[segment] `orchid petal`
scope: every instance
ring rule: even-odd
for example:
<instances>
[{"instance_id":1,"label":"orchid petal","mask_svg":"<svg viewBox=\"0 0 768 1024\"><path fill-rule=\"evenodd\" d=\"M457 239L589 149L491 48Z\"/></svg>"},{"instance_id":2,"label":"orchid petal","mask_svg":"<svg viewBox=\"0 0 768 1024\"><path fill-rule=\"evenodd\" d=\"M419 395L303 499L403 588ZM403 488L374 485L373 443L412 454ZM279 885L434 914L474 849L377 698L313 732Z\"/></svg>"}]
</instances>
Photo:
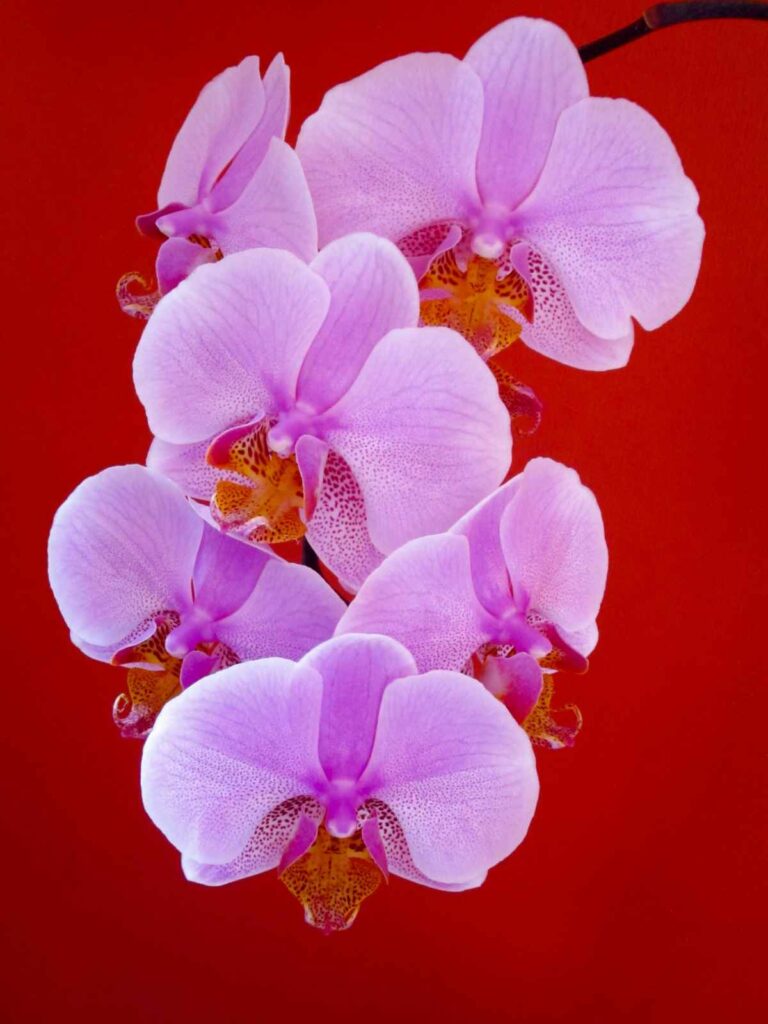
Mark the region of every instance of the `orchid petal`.
<instances>
[{"instance_id":1,"label":"orchid petal","mask_svg":"<svg viewBox=\"0 0 768 1024\"><path fill-rule=\"evenodd\" d=\"M320 721L319 756L323 769L329 779L356 780L362 774L372 750L382 696L385 688L395 679L415 674L416 666L409 652L394 640L384 636L349 635L334 638L313 650L300 662L316 671L323 679L323 696Z\"/></svg>"},{"instance_id":2,"label":"orchid petal","mask_svg":"<svg viewBox=\"0 0 768 1024\"><path fill-rule=\"evenodd\" d=\"M290 253L267 248L235 253L219 263L203 266L161 300L147 325L136 352L133 378L153 432L167 442L182 444L202 441L235 424L268 414L293 395L301 362L327 311L330 293L321 278Z\"/></svg>"},{"instance_id":3,"label":"orchid petal","mask_svg":"<svg viewBox=\"0 0 768 1024\"><path fill-rule=\"evenodd\" d=\"M348 392L329 414L336 424L326 434L326 440L348 462L364 496L371 540L385 554L411 539L445 529L500 482L508 468L511 455L510 419L501 401L493 374L460 335L448 329L436 327L393 330L377 345Z\"/></svg>"},{"instance_id":4,"label":"orchid petal","mask_svg":"<svg viewBox=\"0 0 768 1024\"><path fill-rule=\"evenodd\" d=\"M387 871L399 877L437 890L457 892L479 887L485 880L487 872L483 871L478 875L460 883L442 883L429 878L414 865L403 830L391 809L377 800L367 801L365 809L370 816L365 819L362 828L363 836L370 853L379 868L384 872L377 856L385 859Z\"/></svg>"},{"instance_id":5,"label":"orchid petal","mask_svg":"<svg viewBox=\"0 0 768 1024\"><path fill-rule=\"evenodd\" d=\"M175 202L193 206L203 197L252 132L262 115L264 107L264 91L259 71L259 57L248 56L238 65L225 70L205 86L186 118L172 145L158 193L158 208Z\"/></svg>"},{"instance_id":6,"label":"orchid petal","mask_svg":"<svg viewBox=\"0 0 768 1024\"><path fill-rule=\"evenodd\" d=\"M478 184L483 200L502 203L513 209L531 191L544 165L559 115L569 106L589 95L586 74L577 50L563 30L548 21L519 17L503 22L484 35L471 47L464 60L479 76L484 88L484 110L483 127L477 162Z\"/></svg>"},{"instance_id":7,"label":"orchid petal","mask_svg":"<svg viewBox=\"0 0 768 1024\"><path fill-rule=\"evenodd\" d=\"M608 562L608 555L600 509L592 492L581 483L575 471L548 459L536 458L526 466L515 494L501 520L501 541L515 597L522 591L528 600L530 608L559 627L572 632L588 626L595 620L604 593Z\"/></svg>"},{"instance_id":8,"label":"orchid petal","mask_svg":"<svg viewBox=\"0 0 768 1024\"><path fill-rule=\"evenodd\" d=\"M229 207L241 196L262 162L273 138L284 139L287 124L289 105L289 87L290 75L282 54L276 54L263 78L264 105L261 117L251 133L223 174L213 187L211 198L212 209L216 211Z\"/></svg>"},{"instance_id":9,"label":"orchid petal","mask_svg":"<svg viewBox=\"0 0 768 1024\"><path fill-rule=\"evenodd\" d=\"M301 370L297 387L298 397L322 410L334 404L348 389L376 344L390 329L417 326L419 311L419 298L416 280L406 260L390 241L368 234L348 235L329 244L312 263L312 269L324 279L330 289L331 303L324 323L308 352Z\"/></svg>"},{"instance_id":10,"label":"orchid petal","mask_svg":"<svg viewBox=\"0 0 768 1024\"><path fill-rule=\"evenodd\" d=\"M533 296L533 322L529 321L514 307L504 307L505 311L521 325L521 338L528 347L563 364L580 369L596 371L615 369L626 366L633 346L634 332L631 323L627 335L615 339L598 337L586 328L577 317L566 292L551 266L542 255L526 244L519 244L513 248L513 260L516 267L525 279Z\"/></svg>"},{"instance_id":11,"label":"orchid petal","mask_svg":"<svg viewBox=\"0 0 768 1024\"><path fill-rule=\"evenodd\" d=\"M361 783L369 786L379 800L391 807L402 828L415 866L431 880L446 883L469 882L511 853L524 837L534 812L539 787L530 741L506 709L477 682L457 673L437 671L392 682L383 694L374 750Z\"/></svg>"},{"instance_id":12,"label":"orchid petal","mask_svg":"<svg viewBox=\"0 0 768 1024\"><path fill-rule=\"evenodd\" d=\"M67 625L82 641L101 647L117 643L144 624L146 619L164 610L179 611L190 603L192 571L204 527L181 493L173 484L144 467L132 465L108 469L82 482L56 512L49 541L49 576L53 591Z\"/></svg>"},{"instance_id":13,"label":"orchid petal","mask_svg":"<svg viewBox=\"0 0 768 1024\"><path fill-rule=\"evenodd\" d=\"M503 515L519 485L519 475L498 488L455 523L450 532L466 537L469 544L471 570L474 589L481 604L491 613L502 614L509 606L510 593L506 564L500 538L500 526Z\"/></svg>"},{"instance_id":14,"label":"orchid petal","mask_svg":"<svg viewBox=\"0 0 768 1024\"><path fill-rule=\"evenodd\" d=\"M335 573L344 589L355 593L366 578L382 561L383 555L372 543L368 528L366 509L362 494L349 466L337 453L329 450L325 464L315 506L309 519L306 537L321 560ZM303 437L297 445L297 459L302 451Z\"/></svg>"},{"instance_id":15,"label":"orchid petal","mask_svg":"<svg viewBox=\"0 0 768 1024\"><path fill-rule=\"evenodd\" d=\"M691 294L699 268L704 231L697 212L697 191L684 173L680 159L668 135L649 113L629 101L590 97L567 109L559 119L547 161L535 188L517 211L522 235L547 257L563 285L579 320L590 331L604 338L627 337L633 316L648 330L659 326L680 310Z\"/></svg>"},{"instance_id":16,"label":"orchid petal","mask_svg":"<svg viewBox=\"0 0 768 1024\"><path fill-rule=\"evenodd\" d=\"M490 656L484 660L481 682L493 695L502 700L517 722L523 723L535 706L542 689L543 673L537 661L527 652L520 652L510 657Z\"/></svg>"},{"instance_id":17,"label":"orchid petal","mask_svg":"<svg viewBox=\"0 0 768 1024\"><path fill-rule=\"evenodd\" d=\"M338 624L336 635L350 633L378 633L394 638L411 652L421 673L436 668L460 670L471 656L489 638L483 624L484 614L473 589L469 545L466 538L444 534L416 539L400 548L386 559L368 578Z\"/></svg>"},{"instance_id":18,"label":"orchid petal","mask_svg":"<svg viewBox=\"0 0 768 1024\"><path fill-rule=\"evenodd\" d=\"M278 658L236 665L201 680L164 707L144 748L141 771L142 794L146 811L158 827L187 858L208 864L225 864L242 854L260 823L274 809L287 800L310 794L322 776L316 752L323 682L315 672Z\"/></svg>"},{"instance_id":19,"label":"orchid petal","mask_svg":"<svg viewBox=\"0 0 768 1024\"><path fill-rule=\"evenodd\" d=\"M322 244L354 231L369 230L395 241L423 225L451 218L462 219L469 205L476 202L475 162L482 121L482 87L475 72L456 58L443 54L411 54L385 63L327 93L318 111L303 123L297 145L315 203Z\"/></svg>"},{"instance_id":20,"label":"orchid petal","mask_svg":"<svg viewBox=\"0 0 768 1024\"><path fill-rule=\"evenodd\" d=\"M204 613L212 620L223 619L238 610L253 591L267 565L274 557L270 550L241 543L204 524L200 546L195 563L193 574L196 610ZM270 651L270 654L282 656L282 652Z\"/></svg>"},{"instance_id":21,"label":"orchid petal","mask_svg":"<svg viewBox=\"0 0 768 1024\"><path fill-rule=\"evenodd\" d=\"M229 862L222 864L203 863L186 855L182 855L182 868L187 880L210 886L218 886L276 868L281 870L289 852L298 857L311 846L323 815L323 808L311 798L295 798L277 806L258 824L243 850Z\"/></svg>"},{"instance_id":22,"label":"orchid petal","mask_svg":"<svg viewBox=\"0 0 768 1024\"><path fill-rule=\"evenodd\" d=\"M567 630L561 627L558 630L558 634L565 643L579 654L586 658L592 653L597 645L599 634L597 625L594 621L580 629L572 631Z\"/></svg>"},{"instance_id":23,"label":"orchid petal","mask_svg":"<svg viewBox=\"0 0 768 1024\"><path fill-rule=\"evenodd\" d=\"M317 573L306 567L287 562L269 555L251 593L235 612L216 624L216 636L243 660L276 656L296 660L332 635L345 607L344 602ZM248 545L231 539L231 543L249 551Z\"/></svg>"},{"instance_id":24,"label":"orchid petal","mask_svg":"<svg viewBox=\"0 0 768 1024\"><path fill-rule=\"evenodd\" d=\"M285 249L305 261L311 260L317 252L317 227L311 198L300 162L293 149L280 139L272 138L263 159L232 204L216 214L212 229L216 243L226 255L258 246Z\"/></svg>"},{"instance_id":25,"label":"orchid petal","mask_svg":"<svg viewBox=\"0 0 768 1024\"><path fill-rule=\"evenodd\" d=\"M213 250L194 243L183 237L173 237L165 240L159 249L156 261L156 277L161 294L166 294L174 288L191 274L194 269L203 264L215 261L215 255Z\"/></svg>"},{"instance_id":26,"label":"orchid petal","mask_svg":"<svg viewBox=\"0 0 768 1024\"><path fill-rule=\"evenodd\" d=\"M300 472L304 494L304 513L306 520L311 520L317 506L317 501L322 487L325 469L329 453L328 444L312 435L303 435L298 440L295 447L296 462Z\"/></svg>"},{"instance_id":27,"label":"orchid petal","mask_svg":"<svg viewBox=\"0 0 768 1024\"><path fill-rule=\"evenodd\" d=\"M169 478L189 497L198 501L208 501L214 492L217 481L227 476L227 472L211 467L206 460L206 454L210 446L211 438L189 445L175 445L154 437L147 455L147 467Z\"/></svg>"}]
</instances>

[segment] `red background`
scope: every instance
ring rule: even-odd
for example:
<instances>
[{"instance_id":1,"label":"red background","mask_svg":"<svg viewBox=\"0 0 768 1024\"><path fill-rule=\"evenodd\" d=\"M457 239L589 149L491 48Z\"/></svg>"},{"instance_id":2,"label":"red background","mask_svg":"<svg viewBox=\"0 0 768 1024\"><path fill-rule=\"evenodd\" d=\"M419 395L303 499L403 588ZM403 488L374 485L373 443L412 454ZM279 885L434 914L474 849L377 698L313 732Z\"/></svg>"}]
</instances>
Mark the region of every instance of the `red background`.
<instances>
[{"instance_id":1,"label":"red background","mask_svg":"<svg viewBox=\"0 0 768 1024\"><path fill-rule=\"evenodd\" d=\"M6 3L5 7L3 238L5 500L3 504L4 614L4 885L3 1016L12 1021L226 1022L363 1017L370 1021L722 1021L760 1012L764 986L766 716L764 551L766 214L766 25L719 22L673 29L590 64L593 93L628 96L648 108L670 132L700 193L708 234L698 289L683 314L651 336L640 335L628 369L604 375L569 370L522 349L514 354L517 371L547 402L545 423L536 437L517 446L516 465L541 452L576 466L602 502L613 563L591 673L568 687L586 716L575 750L541 754L542 799L527 842L477 891L453 897L395 880L366 905L351 932L327 939L302 924L300 908L272 875L213 891L184 882L174 852L141 811L137 774L140 746L117 738L109 706L121 683L117 671L89 661L70 646L45 580L45 539L53 510L82 478L110 464L142 460L149 437L129 374L140 325L119 314L113 285L125 269L150 269L155 250L132 230L133 215L151 208L169 143L198 90L215 73L252 51L267 59L282 48L293 70L293 134L330 86L403 51L440 48L461 55L480 33L512 13L540 14L559 22L584 43L637 17L640 2L342 3Z\"/></svg>"}]
</instances>

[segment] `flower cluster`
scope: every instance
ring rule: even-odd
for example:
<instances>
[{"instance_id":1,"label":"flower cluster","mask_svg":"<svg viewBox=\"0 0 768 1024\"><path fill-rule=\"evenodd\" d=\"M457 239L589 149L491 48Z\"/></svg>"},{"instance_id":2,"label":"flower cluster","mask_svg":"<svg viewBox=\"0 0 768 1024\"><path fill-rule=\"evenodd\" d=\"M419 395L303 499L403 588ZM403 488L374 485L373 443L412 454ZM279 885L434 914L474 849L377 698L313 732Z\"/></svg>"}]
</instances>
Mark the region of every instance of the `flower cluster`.
<instances>
[{"instance_id":1,"label":"flower cluster","mask_svg":"<svg viewBox=\"0 0 768 1024\"><path fill-rule=\"evenodd\" d=\"M112 713L122 735L143 738L141 789L148 814L180 852L187 879L215 886L275 868L311 923L327 931L349 927L364 899L392 874L450 892L475 886L523 840L534 813L539 788L533 748L572 747L582 719L574 705L558 706L556 674L586 671L606 581L608 555L598 502L572 468L538 457L510 478L513 437L536 429L542 403L504 364L516 339L559 362L594 371L623 366L630 356L634 321L656 328L684 306L696 279L703 236L695 192L666 133L649 114L626 100L591 98L578 52L559 28L543 21L515 17L483 36L461 60L438 52L404 55L331 90L300 131L295 151L285 141L289 102L288 69L279 55L261 77L258 57L248 57L207 84L173 142L153 212L136 220L143 234L161 239L153 284L134 272L117 284L121 308L146 321L134 361L134 383L153 435L146 466L114 466L84 481L56 512L49 543L49 580L74 643L87 655L128 672Z\"/></svg>"}]
</instances>

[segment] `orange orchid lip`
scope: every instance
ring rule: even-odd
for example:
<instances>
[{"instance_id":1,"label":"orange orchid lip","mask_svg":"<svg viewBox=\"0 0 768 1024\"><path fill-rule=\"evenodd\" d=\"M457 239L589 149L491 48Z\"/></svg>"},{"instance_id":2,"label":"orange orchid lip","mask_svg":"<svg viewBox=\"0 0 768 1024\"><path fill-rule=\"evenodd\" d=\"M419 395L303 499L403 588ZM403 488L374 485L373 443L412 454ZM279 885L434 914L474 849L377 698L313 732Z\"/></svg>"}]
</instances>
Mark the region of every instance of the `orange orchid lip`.
<instances>
[{"instance_id":1,"label":"orange orchid lip","mask_svg":"<svg viewBox=\"0 0 768 1024\"><path fill-rule=\"evenodd\" d=\"M278 543L300 539L307 530L301 514L305 508L304 487L295 455L282 456L269 448L268 434L272 424L266 420L256 424L247 424L229 431L214 440L207 453L208 464L235 474L241 479L218 480L211 502L211 513L221 529L242 531L248 540L267 543Z\"/></svg>"}]
</instances>

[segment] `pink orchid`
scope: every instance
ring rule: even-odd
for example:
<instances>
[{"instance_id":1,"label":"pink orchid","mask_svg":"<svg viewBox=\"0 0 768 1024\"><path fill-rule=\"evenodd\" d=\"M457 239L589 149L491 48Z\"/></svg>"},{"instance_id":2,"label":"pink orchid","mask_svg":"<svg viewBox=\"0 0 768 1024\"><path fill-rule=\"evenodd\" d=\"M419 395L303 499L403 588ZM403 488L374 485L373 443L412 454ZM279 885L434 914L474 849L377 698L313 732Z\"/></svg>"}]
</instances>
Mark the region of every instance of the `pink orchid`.
<instances>
[{"instance_id":1,"label":"pink orchid","mask_svg":"<svg viewBox=\"0 0 768 1024\"><path fill-rule=\"evenodd\" d=\"M115 721L125 736L145 736L163 703L205 675L238 661L275 655L296 659L331 635L344 607L337 595L311 570L276 559L270 552L230 540L203 522L173 483L143 466L112 467L82 482L55 515L49 542L49 572L51 587L76 645L93 658L128 667L127 693L118 698L114 710Z\"/></svg>"},{"instance_id":2,"label":"pink orchid","mask_svg":"<svg viewBox=\"0 0 768 1024\"><path fill-rule=\"evenodd\" d=\"M570 366L598 370L626 365L633 342L632 317L650 331L676 314L688 300L698 272L704 231L697 213L697 195L666 132L647 112L629 101L589 97L586 76L576 48L559 28L545 21L513 17L481 37L462 60L441 53L417 53L391 60L327 93L319 110L304 123L297 145L315 203L322 244L350 231L369 230L396 241L421 279L423 323L449 325L463 332L488 359L519 337L532 348Z\"/></svg>"},{"instance_id":3,"label":"pink orchid","mask_svg":"<svg viewBox=\"0 0 768 1024\"><path fill-rule=\"evenodd\" d=\"M215 886L277 868L290 891L304 904L307 921L328 931L349 927L362 900L374 891L388 872L430 887L455 891L481 885L488 869L510 854L524 838L535 808L539 788L530 741L511 715L476 682L454 672L438 671L419 676L413 658L401 645L386 637L349 635L326 642L296 663L275 658L234 666L190 689L164 708L144 748L141 775L144 804L153 821L182 853L182 869L189 880Z\"/></svg>"},{"instance_id":4,"label":"pink orchid","mask_svg":"<svg viewBox=\"0 0 768 1024\"><path fill-rule=\"evenodd\" d=\"M594 494L581 484L575 471L549 459L533 459L524 470L471 511L447 533L415 540L394 553L370 576L340 622L336 633L383 633L398 640L411 650L420 671L455 668L477 675L493 693L502 699L535 741L554 748L572 744L581 719L576 708L566 708L575 715L575 723L558 722L551 711L553 671L567 669L584 672L597 640L596 618L605 588L608 558L601 515Z\"/></svg>"},{"instance_id":5,"label":"pink orchid","mask_svg":"<svg viewBox=\"0 0 768 1024\"><path fill-rule=\"evenodd\" d=\"M258 57L251 56L217 76L203 89L173 143L158 192L158 210L137 218L138 229L148 236L166 239L160 248L156 265L158 292L150 295L140 291L146 284L139 274L127 274L118 285L118 298L125 312L144 318L150 314L159 296L168 292L201 263L212 262L230 253L261 246L284 248L309 261L318 251L315 215L302 169L294 151L284 141L289 105L289 72L280 54L271 63L262 82Z\"/></svg>"},{"instance_id":6,"label":"pink orchid","mask_svg":"<svg viewBox=\"0 0 768 1024\"><path fill-rule=\"evenodd\" d=\"M456 333L445 328L417 328L418 302L416 282L406 261L392 243L372 235L354 235L328 245L309 266L285 251L262 249L236 254L217 264L203 266L160 302L143 334L134 362L134 380L155 438L148 462L174 479L222 529L250 541L274 543L306 536L321 558L352 591L387 554L409 539L447 528L503 480L512 454L509 422L492 373Z\"/></svg>"}]
</instances>

